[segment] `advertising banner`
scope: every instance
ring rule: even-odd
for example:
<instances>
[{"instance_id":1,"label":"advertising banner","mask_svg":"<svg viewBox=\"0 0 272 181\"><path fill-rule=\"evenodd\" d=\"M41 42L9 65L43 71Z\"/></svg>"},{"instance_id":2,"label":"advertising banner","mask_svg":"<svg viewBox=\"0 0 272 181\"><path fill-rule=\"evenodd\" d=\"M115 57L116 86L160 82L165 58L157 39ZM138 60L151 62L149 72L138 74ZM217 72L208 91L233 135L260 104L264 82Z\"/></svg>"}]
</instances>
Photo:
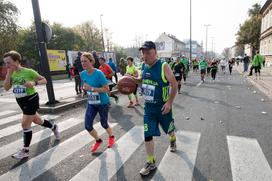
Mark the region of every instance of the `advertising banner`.
<instances>
[{"instance_id":1,"label":"advertising banner","mask_svg":"<svg viewBox=\"0 0 272 181\"><path fill-rule=\"evenodd\" d=\"M65 50L50 50L48 49L47 51L49 64L50 70L51 71L65 71L66 69L65 67L67 63Z\"/></svg>"}]
</instances>

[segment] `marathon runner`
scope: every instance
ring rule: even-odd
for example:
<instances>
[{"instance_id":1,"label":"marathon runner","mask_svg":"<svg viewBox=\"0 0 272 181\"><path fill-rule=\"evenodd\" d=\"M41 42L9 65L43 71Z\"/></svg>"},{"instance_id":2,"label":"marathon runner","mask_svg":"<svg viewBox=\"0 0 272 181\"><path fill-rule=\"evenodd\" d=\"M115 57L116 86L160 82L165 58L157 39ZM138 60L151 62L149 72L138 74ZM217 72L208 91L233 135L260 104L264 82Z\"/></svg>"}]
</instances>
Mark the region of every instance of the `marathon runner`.
<instances>
[{"instance_id":1,"label":"marathon runner","mask_svg":"<svg viewBox=\"0 0 272 181\"><path fill-rule=\"evenodd\" d=\"M110 148L114 145L115 141L114 134L113 136L112 130L108 123L109 99L108 95L109 89L108 82L103 72L95 68L94 69L95 60L91 53L83 53L81 57L81 61L82 65L85 70L80 73L81 78L83 83L83 89L87 92L88 100L88 104L85 115L85 128L89 133L96 141L95 144L92 145L91 150L92 153L96 152L101 145L103 141L98 135L96 130L93 127L93 122L98 112L100 116L100 122L102 126L107 132L109 136L108 141L108 148Z\"/></svg>"},{"instance_id":2,"label":"marathon runner","mask_svg":"<svg viewBox=\"0 0 272 181\"><path fill-rule=\"evenodd\" d=\"M133 63L133 58L131 57L127 57L127 64L128 64L126 68L126 73L125 75L137 78L138 76L138 72L134 64ZM127 107L130 108L134 108L132 107L140 105L139 104L138 96L137 95L137 91L138 85L136 84L137 85L135 91L134 90L133 94L135 98L135 105L134 104L132 98L132 94L128 95L129 101L129 103Z\"/></svg>"},{"instance_id":3,"label":"marathon runner","mask_svg":"<svg viewBox=\"0 0 272 181\"><path fill-rule=\"evenodd\" d=\"M205 59L202 59L201 61L200 59L199 66L201 77L202 82L204 83L205 76L208 64L207 63Z\"/></svg>"},{"instance_id":4,"label":"marathon runner","mask_svg":"<svg viewBox=\"0 0 272 181\"><path fill-rule=\"evenodd\" d=\"M50 123L48 120L42 120L40 116L37 111L39 108L39 96L34 86L45 84L47 83L47 80L42 76L38 74L35 70L27 68L21 66L21 55L15 51L11 51L4 54L4 61L7 67L7 73L4 82L4 89L7 91L12 88L17 102L21 109L23 113L23 115L21 123L23 131L23 140L24 144L23 148L16 153L12 155L13 158L20 159L24 158L29 157L29 148L31 141L32 137L32 133L31 124L34 123L50 129L52 130L56 138L56 140L60 140L60 135L58 129L58 125Z\"/></svg>"},{"instance_id":5,"label":"marathon runner","mask_svg":"<svg viewBox=\"0 0 272 181\"><path fill-rule=\"evenodd\" d=\"M147 175L156 168L155 160L154 155L154 145L153 136L160 136L159 124L160 124L165 133L169 135L170 145L170 151L175 153L176 149L176 137L174 132L175 128L174 122L172 114L172 105L177 92L178 86L174 76L171 69L167 63L157 59L157 53L155 44L151 41L146 41L140 49L143 55L145 65L141 79L134 78L136 82L142 81L143 96L145 100L144 113L144 128L145 146L147 154L147 161L144 167L140 171L140 175Z\"/></svg>"}]
</instances>

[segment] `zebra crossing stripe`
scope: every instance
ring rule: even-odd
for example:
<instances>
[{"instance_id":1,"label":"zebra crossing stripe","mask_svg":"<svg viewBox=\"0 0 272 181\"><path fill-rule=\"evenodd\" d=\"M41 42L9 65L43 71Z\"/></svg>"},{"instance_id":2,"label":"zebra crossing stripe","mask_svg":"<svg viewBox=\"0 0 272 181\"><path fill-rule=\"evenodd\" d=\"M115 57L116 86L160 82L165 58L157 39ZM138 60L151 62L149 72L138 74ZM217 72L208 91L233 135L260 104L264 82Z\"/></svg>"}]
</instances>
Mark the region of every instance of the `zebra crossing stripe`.
<instances>
[{"instance_id":1,"label":"zebra crossing stripe","mask_svg":"<svg viewBox=\"0 0 272 181\"><path fill-rule=\"evenodd\" d=\"M227 136L227 140L228 144L231 166L233 181L271 181L272 177L272 172L268 162L267 161L263 152L256 139L252 139L240 137L232 136Z\"/></svg>"},{"instance_id":2,"label":"zebra crossing stripe","mask_svg":"<svg viewBox=\"0 0 272 181\"><path fill-rule=\"evenodd\" d=\"M22 114L18 114L4 118L0 119L0 125L5 125L3 124L9 123L14 121L19 120L22 118Z\"/></svg>"},{"instance_id":3,"label":"zebra crossing stripe","mask_svg":"<svg viewBox=\"0 0 272 181\"><path fill-rule=\"evenodd\" d=\"M11 135L22 130L21 123L18 123L18 124L10 126L6 128L0 130L0 138ZM49 115L45 115L41 117L43 118L41 119L47 119L45 118L49 119L46 117L50 117ZM50 119L56 119L60 117L61 116L56 116L53 118ZM34 125L33 123L32 126Z\"/></svg>"},{"instance_id":4,"label":"zebra crossing stripe","mask_svg":"<svg viewBox=\"0 0 272 181\"><path fill-rule=\"evenodd\" d=\"M112 149L108 149L102 154L88 165L70 180L75 181L85 181L93 180L108 181L113 176L114 176L121 167L130 157L141 144L143 141L143 127L141 126L135 126L130 130L116 142L116 144Z\"/></svg>"},{"instance_id":5,"label":"zebra crossing stripe","mask_svg":"<svg viewBox=\"0 0 272 181\"><path fill-rule=\"evenodd\" d=\"M0 175L0 180L11 181L30 181L37 177L41 174L45 172L63 160L73 153L75 152L87 144L94 140L89 134L86 130L85 130L70 138L62 143L33 158L20 166L13 169L6 173L1 176ZM100 123L95 123L94 127L100 135L106 132L104 128L101 127ZM117 123L114 123L110 125L113 127L117 125Z\"/></svg>"},{"instance_id":6,"label":"zebra crossing stripe","mask_svg":"<svg viewBox=\"0 0 272 181\"><path fill-rule=\"evenodd\" d=\"M1 147L0 148L0 159L2 159L10 155L15 152L23 146L23 140L22 138L18 140L8 144ZM33 134L31 144L33 144L38 143L38 142L48 138L53 134L51 130L49 129L45 129ZM58 124L60 133L61 132L64 131L82 122L83 122L83 120L72 118L69 119L62 122Z\"/></svg>"},{"instance_id":7,"label":"zebra crossing stripe","mask_svg":"<svg viewBox=\"0 0 272 181\"><path fill-rule=\"evenodd\" d=\"M3 103L16 103L16 100L13 98L0 98L0 102Z\"/></svg>"},{"instance_id":8,"label":"zebra crossing stripe","mask_svg":"<svg viewBox=\"0 0 272 181\"><path fill-rule=\"evenodd\" d=\"M192 179L194 167L196 160L197 153L199 141L201 136L200 133L191 132L185 131L179 131L176 133L176 137L177 151L174 153L170 152L170 151L169 147L168 149L160 163L156 172L152 180L158 181L165 180L174 180L191 181Z\"/></svg>"},{"instance_id":9,"label":"zebra crossing stripe","mask_svg":"<svg viewBox=\"0 0 272 181\"><path fill-rule=\"evenodd\" d=\"M12 113L13 113L17 112L13 110L6 110L1 112L0 111L0 116L3 116L8 115Z\"/></svg>"}]
</instances>

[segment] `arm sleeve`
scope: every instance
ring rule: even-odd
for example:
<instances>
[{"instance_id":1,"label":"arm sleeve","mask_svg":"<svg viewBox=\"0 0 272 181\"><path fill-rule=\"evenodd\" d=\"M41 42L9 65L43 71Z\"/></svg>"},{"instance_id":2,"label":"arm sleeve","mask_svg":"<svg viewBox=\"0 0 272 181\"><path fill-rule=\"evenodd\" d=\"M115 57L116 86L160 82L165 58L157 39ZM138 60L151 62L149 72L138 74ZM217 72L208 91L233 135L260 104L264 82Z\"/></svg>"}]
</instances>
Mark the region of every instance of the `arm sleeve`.
<instances>
[{"instance_id":1,"label":"arm sleeve","mask_svg":"<svg viewBox=\"0 0 272 181\"><path fill-rule=\"evenodd\" d=\"M101 85L103 86L108 84L108 81L105 76L100 70L99 73L98 80L99 80Z\"/></svg>"},{"instance_id":2,"label":"arm sleeve","mask_svg":"<svg viewBox=\"0 0 272 181\"><path fill-rule=\"evenodd\" d=\"M31 77L34 79L39 76L39 73L32 69L28 69L30 70Z\"/></svg>"}]
</instances>

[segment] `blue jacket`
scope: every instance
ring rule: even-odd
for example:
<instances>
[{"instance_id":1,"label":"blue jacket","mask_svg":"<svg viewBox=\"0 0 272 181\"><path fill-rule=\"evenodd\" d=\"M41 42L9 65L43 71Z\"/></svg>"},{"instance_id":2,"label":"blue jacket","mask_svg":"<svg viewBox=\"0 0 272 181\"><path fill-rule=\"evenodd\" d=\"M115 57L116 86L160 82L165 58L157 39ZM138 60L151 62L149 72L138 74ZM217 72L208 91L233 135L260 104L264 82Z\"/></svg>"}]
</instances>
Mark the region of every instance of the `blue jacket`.
<instances>
[{"instance_id":1,"label":"blue jacket","mask_svg":"<svg viewBox=\"0 0 272 181\"><path fill-rule=\"evenodd\" d=\"M109 60L108 64L111 68L112 70L116 72L116 65L111 61L113 60Z\"/></svg>"}]
</instances>

